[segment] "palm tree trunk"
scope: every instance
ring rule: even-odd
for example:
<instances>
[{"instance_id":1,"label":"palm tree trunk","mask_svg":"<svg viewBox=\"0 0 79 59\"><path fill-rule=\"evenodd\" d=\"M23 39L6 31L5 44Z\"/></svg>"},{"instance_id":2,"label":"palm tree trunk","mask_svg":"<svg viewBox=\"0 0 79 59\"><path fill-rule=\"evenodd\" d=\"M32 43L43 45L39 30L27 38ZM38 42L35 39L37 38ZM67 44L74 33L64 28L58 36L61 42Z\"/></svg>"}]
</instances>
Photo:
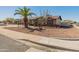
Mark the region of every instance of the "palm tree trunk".
<instances>
[{"instance_id":1,"label":"palm tree trunk","mask_svg":"<svg viewBox=\"0 0 79 59\"><path fill-rule=\"evenodd\" d=\"M27 28L28 28L28 18L26 17L24 17L23 21L24 19L24 27Z\"/></svg>"}]
</instances>

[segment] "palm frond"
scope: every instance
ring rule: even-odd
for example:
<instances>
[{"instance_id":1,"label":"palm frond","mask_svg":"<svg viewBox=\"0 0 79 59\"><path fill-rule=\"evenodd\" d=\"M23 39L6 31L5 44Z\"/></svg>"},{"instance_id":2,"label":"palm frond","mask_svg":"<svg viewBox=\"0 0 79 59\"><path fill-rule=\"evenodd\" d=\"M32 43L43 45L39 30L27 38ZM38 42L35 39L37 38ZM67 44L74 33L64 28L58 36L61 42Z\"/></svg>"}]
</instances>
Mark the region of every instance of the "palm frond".
<instances>
[{"instance_id":1,"label":"palm frond","mask_svg":"<svg viewBox=\"0 0 79 59\"><path fill-rule=\"evenodd\" d=\"M14 13L14 15L20 14L21 13L16 13L18 12Z\"/></svg>"},{"instance_id":2,"label":"palm frond","mask_svg":"<svg viewBox=\"0 0 79 59\"><path fill-rule=\"evenodd\" d=\"M21 8L18 8L19 11L25 11Z\"/></svg>"},{"instance_id":3,"label":"palm frond","mask_svg":"<svg viewBox=\"0 0 79 59\"><path fill-rule=\"evenodd\" d=\"M30 12L30 9L26 7L22 7L24 8L19 8L16 10L15 11L14 15L18 14L24 16L24 17L33 15L37 15L34 13Z\"/></svg>"},{"instance_id":4,"label":"palm frond","mask_svg":"<svg viewBox=\"0 0 79 59\"><path fill-rule=\"evenodd\" d=\"M31 15L29 16L34 15L36 16L36 14L32 12L28 13L28 15Z\"/></svg>"}]
</instances>

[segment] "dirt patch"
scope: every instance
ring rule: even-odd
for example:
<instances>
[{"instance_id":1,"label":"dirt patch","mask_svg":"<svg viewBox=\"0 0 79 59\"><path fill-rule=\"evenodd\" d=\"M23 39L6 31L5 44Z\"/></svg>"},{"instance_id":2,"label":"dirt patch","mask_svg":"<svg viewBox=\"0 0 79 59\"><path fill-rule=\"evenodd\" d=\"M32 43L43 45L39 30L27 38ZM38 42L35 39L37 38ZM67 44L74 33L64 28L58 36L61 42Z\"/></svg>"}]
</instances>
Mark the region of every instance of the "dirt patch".
<instances>
[{"instance_id":1,"label":"dirt patch","mask_svg":"<svg viewBox=\"0 0 79 59\"><path fill-rule=\"evenodd\" d=\"M67 38L79 38L79 30L75 28L68 28L66 29L62 28L58 28L48 27L44 27L44 30L40 31L34 30L36 31L32 31L26 28L22 28L14 27L5 27L5 29L7 29L20 32L32 34L37 35L49 37L54 37Z\"/></svg>"}]
</instances>

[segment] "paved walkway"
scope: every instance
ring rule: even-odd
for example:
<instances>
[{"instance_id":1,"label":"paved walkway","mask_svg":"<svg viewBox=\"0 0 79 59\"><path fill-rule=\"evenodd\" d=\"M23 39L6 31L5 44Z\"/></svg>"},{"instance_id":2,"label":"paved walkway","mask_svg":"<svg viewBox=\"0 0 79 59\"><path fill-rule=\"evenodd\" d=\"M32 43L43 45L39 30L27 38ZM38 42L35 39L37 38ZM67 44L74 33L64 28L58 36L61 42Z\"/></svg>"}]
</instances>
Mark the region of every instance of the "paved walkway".
<instances>
[{"instance_id":1,"label":"paved walkway","mask_svg":"<svg viewBox=\"0 0 79 59\"><path fill-rule=\"evenodd\" d=\"M51 38L40 36L29 34L27 34L19 32L13 31L6 29L0 28L0 34L4 35L13 39L18 40L28 40L32 42L46 46L47 46L59 49L71 51L79 51L79 41L71 41L61 40L53 38Z\"/></svg>"}]
</instances>

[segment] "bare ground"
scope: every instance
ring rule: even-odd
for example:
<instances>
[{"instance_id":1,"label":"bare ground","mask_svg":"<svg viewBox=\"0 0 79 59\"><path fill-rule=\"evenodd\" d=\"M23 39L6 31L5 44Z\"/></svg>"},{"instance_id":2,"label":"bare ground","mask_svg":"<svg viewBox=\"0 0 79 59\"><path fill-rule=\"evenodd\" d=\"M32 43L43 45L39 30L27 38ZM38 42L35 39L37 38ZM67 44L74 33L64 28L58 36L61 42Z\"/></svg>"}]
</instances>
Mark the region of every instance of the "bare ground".
<instances>
[{"instance_id":1,"label":"bare ground","mask_svg":"<svg viewBox=\"0 0 79 59\"><path fill-rule=\"evenodd\" d=\"M13 30L16 31L26 33L37 35L49 37L53 37L66 38L79 38L79 30L75 28L61 28L47 27L42 27L45 29L41 31L35 30L33 31L26 28L22 28L14 27L5 27L5 29Z\"/></svg>"}]
</instances>

